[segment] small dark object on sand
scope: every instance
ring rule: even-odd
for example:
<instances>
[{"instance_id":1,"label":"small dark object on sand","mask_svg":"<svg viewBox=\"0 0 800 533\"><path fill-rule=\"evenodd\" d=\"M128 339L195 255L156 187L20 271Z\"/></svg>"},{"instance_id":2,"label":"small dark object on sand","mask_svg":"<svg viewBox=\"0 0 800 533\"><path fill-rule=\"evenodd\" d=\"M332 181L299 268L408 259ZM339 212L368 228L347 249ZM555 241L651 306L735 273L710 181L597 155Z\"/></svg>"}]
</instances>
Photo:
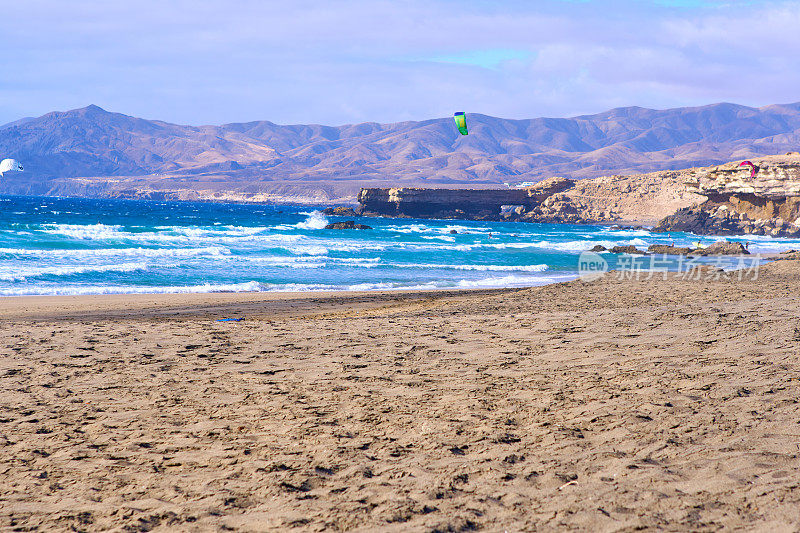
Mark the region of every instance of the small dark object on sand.
<instances>
[{"instance_id":1,"label":"small dark object on sand","mask_svg":"<svg viewBox=\"0 0 800 533\"><path fill-rule=\"evenodd\" d=\"M245 319L243 318L220 318L222 319L218 319L215 321L226 322L237 322L242 321Z\"/></svg>"}]
</instances>

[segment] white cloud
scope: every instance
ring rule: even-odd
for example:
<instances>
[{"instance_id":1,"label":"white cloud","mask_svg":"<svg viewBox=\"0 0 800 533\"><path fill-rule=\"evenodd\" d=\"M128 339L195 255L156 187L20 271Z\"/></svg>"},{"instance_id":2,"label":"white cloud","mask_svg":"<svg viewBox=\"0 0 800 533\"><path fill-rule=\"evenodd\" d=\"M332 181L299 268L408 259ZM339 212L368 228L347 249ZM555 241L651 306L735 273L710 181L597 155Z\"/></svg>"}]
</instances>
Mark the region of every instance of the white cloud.
<instances>
[{"instance_id":1,"label":"white cloud","mask_svg":"<svg viewBox=\"0 0 800 533\"><path fill-rule=\"evenodd\" d=\"M528 2L343 0L339 2L285 2L192 0L117 2L30 0L5 6L0 61L13 76L0 77L0 124L23 116L96 103L111 110L183 123L215 123L266 118L280 123L388 121L446 116L456 108L508 117L557 116L601 111L610 106L637 105L656 107L703 104L724 100L756 105L800 100L794 89L800 81L800 41L796 38L800 9L796 3L734 4L680 1L680 8L633 2Z\"/></svg>"}]
</instances>

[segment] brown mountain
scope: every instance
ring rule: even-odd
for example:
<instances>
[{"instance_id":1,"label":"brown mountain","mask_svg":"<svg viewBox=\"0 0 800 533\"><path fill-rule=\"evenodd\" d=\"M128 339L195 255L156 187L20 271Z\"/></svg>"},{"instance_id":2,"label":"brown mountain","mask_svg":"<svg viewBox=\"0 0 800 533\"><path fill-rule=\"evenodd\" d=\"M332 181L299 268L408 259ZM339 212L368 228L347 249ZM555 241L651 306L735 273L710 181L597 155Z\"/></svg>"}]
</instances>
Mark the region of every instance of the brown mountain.
<instances>
[{"instance_id":1,"label":"brown mountain","mask_svg":"<svg viewBox=\"0 0 800 533\"><path fill-rule=\"evenodd\" d=\"M332 127L317 125L279 125L266 121L209 126L184 126L108 112L96 106L22 120L0 127L0 156L17 158L25 163L25 173L10 173L0 183L1 193L193 199L197 198L314 201L352 200L361 186L406 185L461 187L491 187L507 182L537 181L554 175L580 178L705 166L742 158L783 153L800 147L800 103L756 108L724 103L700 107L656 110L633 107L570 118L505 119L469 113L470 136L460 136L450 118L389 124L367 123Z\"/></svg>"}]
</instances>

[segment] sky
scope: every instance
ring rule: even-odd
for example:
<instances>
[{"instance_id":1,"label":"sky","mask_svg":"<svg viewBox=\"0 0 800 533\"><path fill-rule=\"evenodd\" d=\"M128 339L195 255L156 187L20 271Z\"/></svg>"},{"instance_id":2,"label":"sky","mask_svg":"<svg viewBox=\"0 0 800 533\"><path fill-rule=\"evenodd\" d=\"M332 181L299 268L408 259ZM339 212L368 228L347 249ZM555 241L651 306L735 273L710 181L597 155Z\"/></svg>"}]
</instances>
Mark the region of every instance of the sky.
<instances>
[{"instance_id":1,"label":"sky","mask_svg":"<svg viewBox=\"0 0 800 533\"><path fill-rule=\"evenodd\" d=\"M660 108L700 105L724 101L756 106L800 101L800 2L688 0L595 1L591 0L283 0L104 0L0 0L3 24L0 33L0 123L95 104L114 112L184 124L207 124L267 120L282 124L317 123L334 125L369 121L390 122L449 116L460 110L510 118L556 117L595 113L621 106Z\"/></svg>"}]
</instances>

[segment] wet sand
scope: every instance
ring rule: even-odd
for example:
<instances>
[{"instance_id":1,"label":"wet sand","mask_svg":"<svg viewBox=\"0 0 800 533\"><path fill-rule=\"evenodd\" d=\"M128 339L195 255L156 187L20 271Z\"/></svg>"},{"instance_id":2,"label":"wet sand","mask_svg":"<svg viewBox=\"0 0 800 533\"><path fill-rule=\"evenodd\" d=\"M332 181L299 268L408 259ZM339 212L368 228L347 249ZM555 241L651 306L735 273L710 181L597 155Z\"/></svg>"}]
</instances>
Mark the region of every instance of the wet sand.
<instances>
[{"instance_id":1,"label":"wet sand","mask_svg":"<svg viewBox=\"0 0 800 533\"><path fill-rule=\"evenodd\" d=\"M211 530L558 531L704 530L791 531L800 527L800 261L779 261L764 267L756 281L701 281L671 280L574 282L529 289L465 292L284 295L247 294L5 298L0 305L0 530ZM244 317L241 322L216 322L220 317Z\"/></svg>"}]
</instances>

